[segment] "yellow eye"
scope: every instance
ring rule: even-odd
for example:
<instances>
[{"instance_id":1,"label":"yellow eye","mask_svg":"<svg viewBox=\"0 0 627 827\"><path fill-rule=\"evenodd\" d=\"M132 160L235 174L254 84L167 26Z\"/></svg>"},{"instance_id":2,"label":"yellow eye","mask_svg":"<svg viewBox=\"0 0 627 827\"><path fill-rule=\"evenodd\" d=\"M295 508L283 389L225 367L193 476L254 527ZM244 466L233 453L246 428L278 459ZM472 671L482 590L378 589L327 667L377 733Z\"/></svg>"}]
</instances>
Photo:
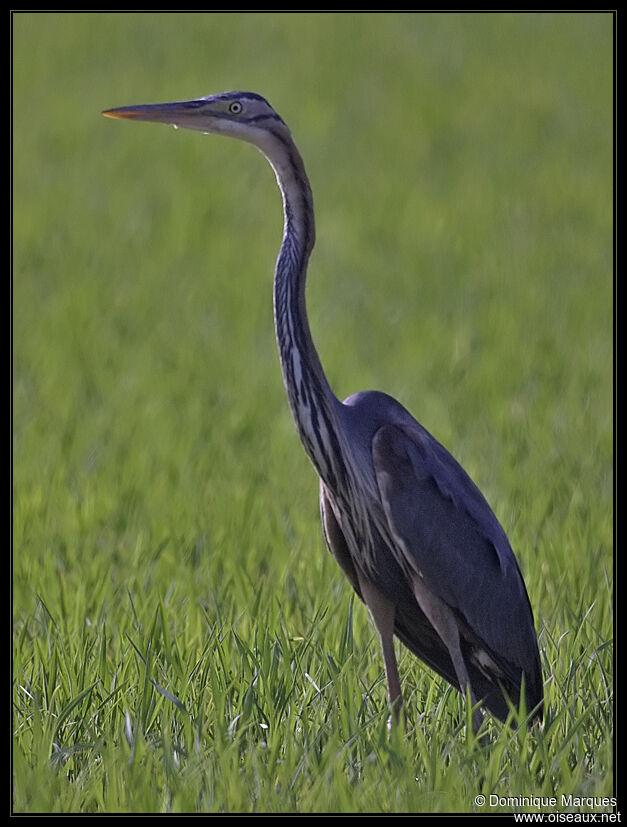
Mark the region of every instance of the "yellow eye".
<instances>
[{"instance_id":1,"label":"yellow eye","mask_svg":"<svg viewBox=\"0 0 627 827\"><path fill-rule=\"evenodd\" d=\"M232 114L237 114L241 113L242 109L242 104L238 101L234 101L230 103L229 108L229 112Z\"/></svg>"}]
</instances>

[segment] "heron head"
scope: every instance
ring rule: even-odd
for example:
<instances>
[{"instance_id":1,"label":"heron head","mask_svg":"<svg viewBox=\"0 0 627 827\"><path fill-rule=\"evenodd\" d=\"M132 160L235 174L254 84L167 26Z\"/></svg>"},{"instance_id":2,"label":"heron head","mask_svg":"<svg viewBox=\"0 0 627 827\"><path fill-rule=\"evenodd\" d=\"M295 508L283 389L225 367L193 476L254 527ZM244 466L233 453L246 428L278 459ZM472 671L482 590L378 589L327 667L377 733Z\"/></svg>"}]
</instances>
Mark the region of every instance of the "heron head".
<instances>
[{"instance_id":1,"label":"heron head","mask_svg":"<svg viewBox=\"0 0 627 827\"><path fill-rule=\"evenodd\" d=\"M287 130L283 121L266 100L256 93L240 91L242 92L228 92L196 99L168 103L127 106L106 110L102 114L107 117L171 124L177 127L191 129L207 133L221 134L258 144L263 143L263 134L278 127Z\"/></svg>"}]
</instances>

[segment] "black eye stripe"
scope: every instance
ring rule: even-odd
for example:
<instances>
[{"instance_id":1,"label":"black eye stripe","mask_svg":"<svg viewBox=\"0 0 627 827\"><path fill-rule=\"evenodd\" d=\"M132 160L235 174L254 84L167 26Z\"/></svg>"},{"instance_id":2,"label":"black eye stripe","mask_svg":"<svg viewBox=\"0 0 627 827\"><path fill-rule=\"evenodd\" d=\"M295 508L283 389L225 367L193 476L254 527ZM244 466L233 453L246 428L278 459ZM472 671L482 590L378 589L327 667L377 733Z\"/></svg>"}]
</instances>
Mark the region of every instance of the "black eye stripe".
<instances>
[{"instance_id":1,"label":"black eye stripe","mask_svg":"<svg viewBox=\"0 0 627 827\"><path fill-rule=\"evenodd\" d=\"M265 114L257 115L246 119L245 123L253 123L265 120L271 120L276 121L280 123L284 123L282 119L276 114L267 113Z\"/></svg>"},{"instance_id":2,"label":"black eye stripe","mask_svg":"<svg viewBox=\"0 0 627 827\"><path fill-rule=\"evenodd\" d=\"M243 105L242 100L258 101L267 102L260 96L251 95L226 97L221 98L224 102L231 101L226 112L220 113L215 113L227 119L236 119L248 124L252 124L266 120L272 120L281 123L285 123L278 114L271 112L245 117L241 117L243 110ZM200 109L210 104L210 102L202 98L184 102L185 108L191 110ZM234 112L232 108L234 105L239 108Z\"/></svg>"}]
</instances>

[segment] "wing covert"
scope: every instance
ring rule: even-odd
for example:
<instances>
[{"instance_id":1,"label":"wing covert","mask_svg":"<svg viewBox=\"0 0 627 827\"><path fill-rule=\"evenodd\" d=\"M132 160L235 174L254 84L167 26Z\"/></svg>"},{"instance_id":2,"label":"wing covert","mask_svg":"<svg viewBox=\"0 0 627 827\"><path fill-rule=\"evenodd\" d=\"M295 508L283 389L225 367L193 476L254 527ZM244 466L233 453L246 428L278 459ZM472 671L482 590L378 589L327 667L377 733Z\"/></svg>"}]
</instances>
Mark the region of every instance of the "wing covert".
<instances>
[{"instance_id":1,"label":"wing covert","mask_svg":"<svg viewBox=\"0 0 627 827\"><path fill-rule=\"evenodd\" d=\"M530 604L517 562L504 531L481 493L466 473L444 448L419 425L386 424L377 430L372 443L373 462L383 508L391 531L404 557L405 566L421 576L428 589L454 609L470 630L488 647L501 663L519 666L530 676L535 672L537 646Z\"/></svg>"}]
</instances>

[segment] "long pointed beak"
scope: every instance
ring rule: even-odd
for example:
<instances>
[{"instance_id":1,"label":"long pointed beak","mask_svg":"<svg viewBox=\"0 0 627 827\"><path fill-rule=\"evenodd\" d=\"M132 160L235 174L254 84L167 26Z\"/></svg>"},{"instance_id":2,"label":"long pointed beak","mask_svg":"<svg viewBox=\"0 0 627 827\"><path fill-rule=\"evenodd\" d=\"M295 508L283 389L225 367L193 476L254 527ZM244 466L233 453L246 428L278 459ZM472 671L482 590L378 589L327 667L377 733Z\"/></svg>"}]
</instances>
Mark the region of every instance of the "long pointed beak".
<instances>
[{"instance_id":1,"label":"long pointed beak","mask_svg":"<svg viewBox=\"0 0 627 827\"><path fill-rule=\"evenodd\" d=\"M103 110L102 113L105 117L116 118L136 119L141 117L141 112L140 107L132 106L130 107L121 107L108 110Z\"/></svg>"},{"instance_id":2,"label":"long pointed beak","mask_svg":"<svg viewBox=\"0 0 627 827\"><path fill-rule=\"evenodd\" d=\"M206 120L211 113L207 111L208 103L204 98L192 100L168 103L127 106L105 110L101 113L107 117L114 118L166 123L189 128L199 128L198 123L200 119Z\"/></svg>"}]
</instances>

